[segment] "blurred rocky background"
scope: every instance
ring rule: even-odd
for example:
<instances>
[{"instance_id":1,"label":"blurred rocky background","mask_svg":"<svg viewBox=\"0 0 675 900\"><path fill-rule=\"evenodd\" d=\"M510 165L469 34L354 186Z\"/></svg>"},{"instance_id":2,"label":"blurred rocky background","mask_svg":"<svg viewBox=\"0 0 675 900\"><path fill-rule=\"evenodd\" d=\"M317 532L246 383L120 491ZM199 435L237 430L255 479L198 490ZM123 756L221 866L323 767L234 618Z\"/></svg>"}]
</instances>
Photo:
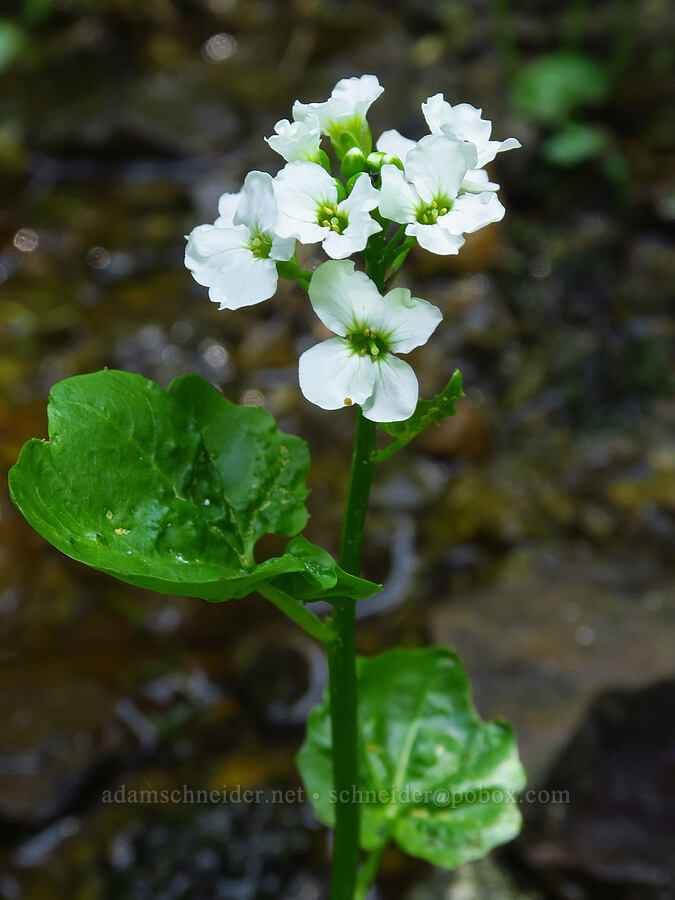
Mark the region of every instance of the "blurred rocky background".
<instances>
[{"instance_id":1,"label":"blurred rocky background","mask_svg":"<svg viewBox=\"0 0 675 900\"><path fill-rule=\"evenodd\" d=\"M297 390L296 357L317 338L317 323L302 293L285 282L275 300L235 313L219 312L182 267L183 237L195 224L214 220L219 193L237 189L249 168L276 171L282 163L263 142L294 99L323 100L340 77L374 71L388 90L371 112L374 133L393 126L414 137L423 133L419 103L435 91L485 108L497 138L518 135L524 148L498 157L491 174L501 183L507 218L472 237L458 258L411 254L402 279L445 312L444 326L413 360L425 395L438 391L460 366L467 394L456 415L380 468L376 479L365 570L387 586L361 609L360 650L372 654L394 643L456 645L472 676L478 710L513 721L533 788L569 791L569 803L525 803L523 837L488 860L447 875L388 851L378 889L380 898L468 900L666 900L675 896L672 848L675 808L673 536L675 499L675 408L669 364L674 257L668 234L675 216L672 9L665 0L583 2L280 0L25 0L0 19L0 463L6 471L28 437L46 435L45 399L56 380L107 366L135 370L164 384L185 371L198 371L238 402L265 405L285 429L305 436L312 452L309 538L336 550L352 415L310 408ZM297 789L292 757L303 737L303 720L324 689L326 673L318 650L258 597L221 606L135 591L60 556L22 521L2 487L0 495L0 897L6 900L188 900L322 899L326 888L327 838L303 803L103 803L104 790Z\"/></svg>"}]
</instances>

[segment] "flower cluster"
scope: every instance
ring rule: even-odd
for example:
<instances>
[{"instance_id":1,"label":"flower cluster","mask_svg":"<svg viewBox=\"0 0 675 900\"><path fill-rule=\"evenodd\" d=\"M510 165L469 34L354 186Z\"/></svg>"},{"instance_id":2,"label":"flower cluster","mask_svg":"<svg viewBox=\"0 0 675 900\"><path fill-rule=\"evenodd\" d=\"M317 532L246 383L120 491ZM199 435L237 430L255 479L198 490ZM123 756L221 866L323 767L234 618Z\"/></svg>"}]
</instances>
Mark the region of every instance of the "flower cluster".
<instances>
[{"instance_id":1,"label":"flower cluster","mask_svg":"<svg viewBox=\"0 0 675 900\"><path fill-rule=\"evenodd\" d=\"M500 152L521 146L516 139L491 140L491 122L482 118L482 111L464 102L453 106L437 93L421 105L430 132L416 142L391 129L380 136L374 152L366 113L383 90L374 74L340 80L326 102L293 104L293 121L280 120L266 143L287 162L274 178L264 172L250 172L239 194L223 194L219 202L219 216L213 225L198 225L187 238L185 263L198 283L209 288L209 297L223 309L234 309L264 301L275 293L279 275L295 279L307 289L312 306L323 323L337 335L302 354L299 364L300 387L306 398L327 410L359 403L365 416L378 422L401 421L413 415L418 397L418 384L412 368L396 356L425 343L441 319L440 310L402 288L386 289L414 243L435 254L458 254L466 235L502 218L505 211L497 196L499 185L491 182L484 167ZM312 274L301 269L295 254L296 240L303 244L320 243L329 259ZM338 178L332 174L330 156L320 144L327 137L340 170ZM362 253L366 272L359 271L346 258Z\"/></svg>"}]
</instances>

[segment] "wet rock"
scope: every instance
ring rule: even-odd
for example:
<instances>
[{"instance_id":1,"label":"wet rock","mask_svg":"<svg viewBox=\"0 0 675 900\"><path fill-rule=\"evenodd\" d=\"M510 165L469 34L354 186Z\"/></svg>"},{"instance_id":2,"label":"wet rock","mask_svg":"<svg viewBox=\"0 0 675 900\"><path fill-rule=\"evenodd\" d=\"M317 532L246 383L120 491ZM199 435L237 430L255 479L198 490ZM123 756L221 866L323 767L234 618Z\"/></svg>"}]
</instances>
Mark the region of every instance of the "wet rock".
<instances>
[{"instance_id":1,"label":"wet rock","mask_svg":"<svg viewBox=\"0 0 675 900\"><path fill-rule=\"evenodd\" d=\"M635 687L665 676L672 668L672 634L675 612L675 592L666 575L654 563L625 561L615 556L604 560L584 561L582 551L570 551L565 555L514 555L488 589L457 591L451 602L436 605L428 616L430 640L456 647L471 677L476 704L484 716L504 715L513 725L530 780L536 781L572 731L594 694L611 686Z\"/></svg>"},{"instance_id":2,"label":"wet rock","mask_svg":"<svg viewBox=\"0 0 675 900\"><path fill-rule=\"evenodd\" d=\"M557 760L542 785L543 791L569 792L568 804L539 804L527 808L525 829L517 844L523 860L540 876L553 897L563 900L605 900L667 900L675 895L675 858L672 852L672 827L675 820L675 680L667 680L637 691L611 691L595 699L580 727Z\"/></svg>"}]
</instances>

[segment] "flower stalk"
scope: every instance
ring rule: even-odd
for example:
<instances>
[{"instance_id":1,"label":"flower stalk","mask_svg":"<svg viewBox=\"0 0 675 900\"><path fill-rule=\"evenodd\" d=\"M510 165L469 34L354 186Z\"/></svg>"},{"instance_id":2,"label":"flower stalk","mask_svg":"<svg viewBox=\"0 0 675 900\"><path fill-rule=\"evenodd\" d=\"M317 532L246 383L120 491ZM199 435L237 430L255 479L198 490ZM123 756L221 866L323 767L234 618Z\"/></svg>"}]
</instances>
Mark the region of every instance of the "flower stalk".
<instances>
[{"instance_id":1,"label":"flower stalk","mask_svg":"<svg viewBox=\"0 0 675 900\"><path fill-rule=\"evenodd\" d=\"M336 793L333 866L330 900L353 900L359 863L359 841L360 813L357 798L359 783L356 657L355 646L355 600L343 599L334 603L333 625L336 638L327 648L330 684L330 703L332 732L334 789ZM364 528L374 467L376 424L364 417L359 407L357 414L353 457L343 522L339 558L339 564L348 573L356 575L360 569Z\"/></svg>"},{"instance_id":2,"label":"flower stalk","mask_svg":"<svg viewBox=\"0 0 675 900\"><path fill-rule=\"evenodd\" d=\"M340 542L339 563L343 577L359 577L364 529L375 465L407 444L427 423L443 418L441 412L419 398L419 386L413 368L400 357L425 344L442 319L441 310L402 287L390 286L414 245L440 255L456 255L465 243L465 236L503 218L504 209L485 168L499 153L521 146L513 137L500 142L491 137L492 123L470 104L451 105L440 93L429 97L421 106L430 133L415 142L392 129L381 134L373 151L367 111L383 90L374 74L339 80L327 101L293 104L293 121L279 120L267 142L286 162L274 178L263 172L250 172L240 193L222 195L215 224L197 226L188 238L186 264L197 282L209 288L210 299L229 309L261 302L274 294L279 276L296 282L308 295L314 313L333 335L301 353L298 365L299 387L306 399L327 411L356 406L355 439ZM331 741L326 770L331 771L335 801L328 810L319 803L324 821L335 825L331 900L364 900L377 872L384 845L369 855L360 870L359 754L367 753L359 742L355 629L356 595L343 584L331 597L333 619L324 622L300 601L269 585L261 592L309 634L324 644L328 658ZM295 244L319 245L329 259L311 272L300 267ZM383 451L376 452L377 425L395 438ZM336 174L320 142L327 137L340 165ZM391 431L391 425L410 423L408 432ZM359 255L362 266L356 267L351 257Z\"/></svg>"}]
</instances>

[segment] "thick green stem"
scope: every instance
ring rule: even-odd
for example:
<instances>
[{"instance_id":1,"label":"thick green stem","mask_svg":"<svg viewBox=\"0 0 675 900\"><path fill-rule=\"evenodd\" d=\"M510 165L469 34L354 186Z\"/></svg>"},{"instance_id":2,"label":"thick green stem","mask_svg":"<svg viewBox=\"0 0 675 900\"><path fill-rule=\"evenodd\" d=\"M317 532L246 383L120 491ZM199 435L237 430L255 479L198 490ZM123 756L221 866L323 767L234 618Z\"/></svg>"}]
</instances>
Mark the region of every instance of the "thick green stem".
<instances>
[{"instance_id":1,"label":"thick green stem","mask_svg":"<svg viewBox=\"0 0 675 900\"><path fill-rule=\"evenodd\" d=\"M331 900L353 900L359 863L358 744L357 693L355 644L355 601L350 599L334 600L333 626L336 640L327 645L329 671L335 801L335 824ZM375 423L365 419L359 407L350 480L343 523L339 557L340 567L352 574L359 574L364 527L373 472L376 428Z\"/></svg>"},{"instance_id":2,"label":"thick green stem","mask_svg":"<svg viewBox=\"0 0 675 900\"><path fill-rule=\"evenodd\" d=\"M358 407L355 437L355 441L349 485L342 528L339 556L339 564L348 573L358 575L360 568L364 526L369 500L370 489L373 475L375 451L376 424L365 417Z\"/></svg>"}]
</instances>

